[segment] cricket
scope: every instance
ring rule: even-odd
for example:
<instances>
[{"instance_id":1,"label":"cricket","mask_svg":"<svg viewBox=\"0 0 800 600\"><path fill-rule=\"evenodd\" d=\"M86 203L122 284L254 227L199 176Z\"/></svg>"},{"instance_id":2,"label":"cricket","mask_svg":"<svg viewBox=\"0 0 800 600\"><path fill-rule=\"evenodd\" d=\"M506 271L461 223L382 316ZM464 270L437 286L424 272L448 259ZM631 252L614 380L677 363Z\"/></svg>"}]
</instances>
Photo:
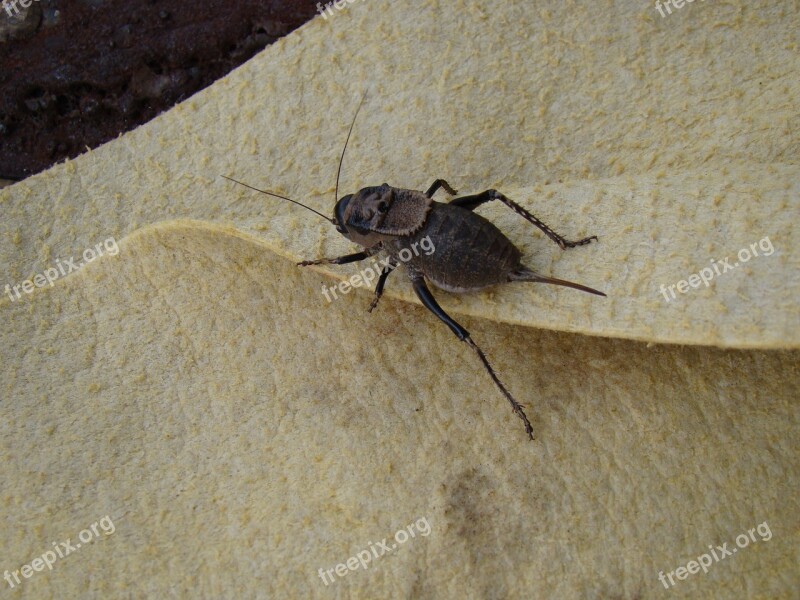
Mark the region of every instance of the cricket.
<instances>
[{"instance_id":1,"label":"cricket","mask_svg":"<svg viewBox=\"0 0 800 600\"><path fill-rule=\"evenodd\" d=\"M340 157L335 186L335 207L331 218L291 198L254 187L223 175L226 179L254 190L301 206L330 222L345 238L361 247L360 251L342 256L299 262L298 266L329 264L340 265L360 261L382 252L388 255L377 281L369 311L377 307L389 275L401 264L420 302L450 329L457 337L474 351L491 379L523 423L529 439L534 439L532 426L521 405L500 380L484 353L471 337L469 332L442 309L428 287L428 282L437 288L456 294L474 292L492 286L513 282L532 282L558 285L605 297L604 292L579 284L538 274L521 263L522 253L498 227L474 211L486 202L499 201L534 225L563 250L589 244L597 235L571 241L559 235L534 215L496 190L490 189L477 194L457 197L446 203L434 201L433 196L440 188L453 197L459 194L445 179L436 179L425 192L393 187L387 184L362 188L358 192L339 197L339 183L345 154L359 112L364 102L363 96L351 123ZM430 254L416 253L409 259L401 259L403 251L410 257L409 247L417 247L427 237L437 249Z\"/></svg>"}]
</instances>

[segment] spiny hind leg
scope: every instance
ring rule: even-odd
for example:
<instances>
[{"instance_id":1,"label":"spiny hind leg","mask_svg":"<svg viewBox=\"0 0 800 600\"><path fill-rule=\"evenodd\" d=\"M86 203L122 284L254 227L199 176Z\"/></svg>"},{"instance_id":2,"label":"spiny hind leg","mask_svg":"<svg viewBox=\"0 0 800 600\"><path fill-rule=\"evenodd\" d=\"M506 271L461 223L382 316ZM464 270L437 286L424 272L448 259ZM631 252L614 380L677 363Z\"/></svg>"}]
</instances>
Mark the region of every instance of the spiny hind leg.
<instances>
[{"instance_id":1,"label":"spiny hind leg","mask_svg":"<svg viewBox=\"0 0 800 600\"><path fill-rule=\"evenodd\" d=\"M536 226L563 249L570 248L590 243L593 240L598 240L597 236L591 236L575 241L568 240L556 233L548 226L534 215L518 204L505 196L496 190L490 189L478 194L470 196L466 196L452 200L450 204L464 208L468 210L473 210L482 204L494 200L498 200L519 214L524 218Z\"/></svg>"},{"instance_id":2,"label":"spiny hind leg","mask_svg":"<svg viewBox=\"0 0 800 600\"><path fill-rule=\"evenodd\" d=\"M523 421L526 432L531 440L533 440L533 429L522 407L500 381L483 352L471 338L469 332L449 316L438 304L426 284L421 274L412 274L411 278L414 291L422 303L427 308L449 327L458 338L469 346L475 351L483 365L495 384L510 403L515 414Z\"/></svg>"}]
</instances>

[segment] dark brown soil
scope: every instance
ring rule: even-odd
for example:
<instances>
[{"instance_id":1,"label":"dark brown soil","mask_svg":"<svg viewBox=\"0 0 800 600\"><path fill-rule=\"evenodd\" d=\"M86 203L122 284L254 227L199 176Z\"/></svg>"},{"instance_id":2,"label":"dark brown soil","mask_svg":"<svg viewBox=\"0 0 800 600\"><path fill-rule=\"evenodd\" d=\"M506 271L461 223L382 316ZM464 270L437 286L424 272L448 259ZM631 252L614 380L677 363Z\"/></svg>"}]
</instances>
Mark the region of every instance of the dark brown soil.
<instances>
[{"instance_id":1,"label":"dark brown soil","mask_svg":"<svg viewBox=\"0 0 800 600\"><path fill-rule=\"evenodd\" d=\"M22 18L12 18L0 6L0 178L22 179L66 158L73 157L147 121L220 78L277 39L289 33L317 14L316 2L304 0L35 0L27 10L17 3Z\"/></svg>"}]
</instances>

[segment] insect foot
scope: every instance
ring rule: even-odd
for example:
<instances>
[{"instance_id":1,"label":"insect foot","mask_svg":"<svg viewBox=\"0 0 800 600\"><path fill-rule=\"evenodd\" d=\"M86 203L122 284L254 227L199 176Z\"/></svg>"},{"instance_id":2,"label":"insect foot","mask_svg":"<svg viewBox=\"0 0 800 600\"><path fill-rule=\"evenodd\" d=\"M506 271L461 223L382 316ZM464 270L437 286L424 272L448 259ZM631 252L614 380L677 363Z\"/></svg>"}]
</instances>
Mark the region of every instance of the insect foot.
<instances>
[{"instance_id":1,"label":"insect foot","mask_svg":"<svg viewBox=\"0 0 800 600\"><path fill-rule=\"evenodd\" d=\"M489 363L482 351L469 335L463 340L476 352L490 376L501 392L511 404L514 413L524 422L525 430L530 440L534 440L533 431L532 427L523 409L522 405L517 402L500 381L495 372Z\"/></svg>"}]
</instances>

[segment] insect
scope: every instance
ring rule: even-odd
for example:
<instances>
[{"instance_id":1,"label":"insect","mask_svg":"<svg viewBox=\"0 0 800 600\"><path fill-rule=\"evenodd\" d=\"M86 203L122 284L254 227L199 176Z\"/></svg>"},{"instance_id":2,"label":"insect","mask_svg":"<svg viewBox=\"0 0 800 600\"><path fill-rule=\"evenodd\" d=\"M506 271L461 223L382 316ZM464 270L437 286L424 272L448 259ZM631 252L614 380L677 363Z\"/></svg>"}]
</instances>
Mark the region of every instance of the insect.
<instances>
[{"instance_id":1,"label":"insect","mask_svg":"<svg viewBox=\"0 0 800 600\"><path fill-rule=\"evenodd\" d=\"M542 276L522 264L520 250L491 222L473 211L483 204L497 200L510 208L534 225L563 249L584 245L598 238L594 235L575 241L565 239L524 208L494 189L467 196L457 197L448 203L435 202L432 197L440 188L455 197L458 193L443 179L437 179L425 192L393 187L387 184L363 188L354 194L338 196L339 180L347 146L363 101L363 96L352 122L340 157L335 190L336 202L332 218L285 196L253 187L225 176L229 180L249 188L302 206L332 223L344 237L362 247L361 251L338 257L299 262L299 266L330 264L340 265L363 260L381 252L387 253L389 260L380 272L369 311L374 309L381 297L389 275L402 263L419 301L474 351L496 386L511 405L514 412L523 422L528 437L533 440L533 429L523 409L499 379L482 350L473 340L467 330L448 315L436 301L426 282L451 293L465 293L508 282L521 281L555 284L602 296L603 292L573 282ZM402 252L418 245L425 237L434 243L435 251L429 254L416 253L410 258L401 260Z\"/></svg>"}]
</instances>

